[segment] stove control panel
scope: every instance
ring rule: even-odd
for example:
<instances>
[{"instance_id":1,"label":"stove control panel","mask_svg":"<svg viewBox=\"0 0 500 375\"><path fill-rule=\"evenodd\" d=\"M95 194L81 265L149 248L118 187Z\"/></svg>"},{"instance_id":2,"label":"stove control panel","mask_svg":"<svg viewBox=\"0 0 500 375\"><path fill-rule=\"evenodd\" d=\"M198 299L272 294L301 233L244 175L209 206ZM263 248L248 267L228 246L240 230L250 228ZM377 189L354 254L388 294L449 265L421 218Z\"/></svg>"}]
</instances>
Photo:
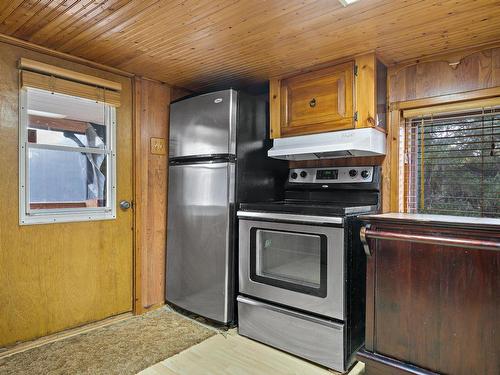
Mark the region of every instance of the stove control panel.
<instances>
[{"instance_id":1,"label":"stove control panel","mask_svg":"<svg viewBox=\"0 0 500 375\"><path fill-rule=\"evenodd\" d=\"M338 167L316 168L304 168L290 169L289 174L289 183L314 183L321 184L344 183L355 183L372 182L373 178L373 166L357 166L355 167Z\"/></svg>"}]
</instances>

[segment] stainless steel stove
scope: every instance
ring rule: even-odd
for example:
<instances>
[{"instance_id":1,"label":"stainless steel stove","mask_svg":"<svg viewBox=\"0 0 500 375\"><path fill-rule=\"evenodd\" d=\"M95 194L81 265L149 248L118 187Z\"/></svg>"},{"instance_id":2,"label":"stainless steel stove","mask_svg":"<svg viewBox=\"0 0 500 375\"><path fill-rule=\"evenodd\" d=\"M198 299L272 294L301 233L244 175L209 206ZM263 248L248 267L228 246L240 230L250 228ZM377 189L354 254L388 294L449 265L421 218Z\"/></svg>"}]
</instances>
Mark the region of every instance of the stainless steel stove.
<instances>
[{"instance_id":1,"label":"stainless steel stove","mask_svg":"<svg viewBox=\"0 0 500 375\"><path fill-rule=\"evenodd\" d=\"M363 344L364 335L366 259L358 236L360 224L356 215L377 212L380 201L380 167L355 167L291 169L285 188L285 199L281 201L241 204L238 212L239 224L239 294L238 299L239 333L341 372L347 371L354 361L353 353Z\"/></svg>"}]
</instances>

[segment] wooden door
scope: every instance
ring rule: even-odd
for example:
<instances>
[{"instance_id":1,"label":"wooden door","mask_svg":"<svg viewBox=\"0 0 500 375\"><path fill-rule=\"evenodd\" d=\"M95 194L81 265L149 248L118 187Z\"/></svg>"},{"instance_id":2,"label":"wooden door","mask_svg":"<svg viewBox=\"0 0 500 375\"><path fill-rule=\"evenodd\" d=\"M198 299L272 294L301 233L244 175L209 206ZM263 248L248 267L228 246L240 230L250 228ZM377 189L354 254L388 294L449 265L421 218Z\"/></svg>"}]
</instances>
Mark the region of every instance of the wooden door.
<instances>
[{"instance_id":1,"label":"wooden door","mask_svg":"<svg viewBox=\"0 0 500 375\"><path fill-rule=\"evenodd\" d=\"M350 62L328 68L292 77L281 81L281 136L290 136L323 132L345 129L354 128L353 109L353 85L354 63Z\"/></svg>"},{"instance_id":2,"label":"wooden door","mask_svg":"<svg viewBox=\"0 0 500 375\"><path fill-rule=\"evenodd\" d=\"M132 282L133 268L133 214L131 209L125 211L117 208L117 218L113 220L19 226L18 142L19 114L19 74L17 63L22 56L56 66L122 83L121 104L116 113L117 122L116 139L117 192L116 203L132 199L132 99L130 78L115 75L9 45L0 43L0 176L0 198L2 213L0 228L0 347L35 338L132 310L133 286Z\"/></svg>"}]
</instances>

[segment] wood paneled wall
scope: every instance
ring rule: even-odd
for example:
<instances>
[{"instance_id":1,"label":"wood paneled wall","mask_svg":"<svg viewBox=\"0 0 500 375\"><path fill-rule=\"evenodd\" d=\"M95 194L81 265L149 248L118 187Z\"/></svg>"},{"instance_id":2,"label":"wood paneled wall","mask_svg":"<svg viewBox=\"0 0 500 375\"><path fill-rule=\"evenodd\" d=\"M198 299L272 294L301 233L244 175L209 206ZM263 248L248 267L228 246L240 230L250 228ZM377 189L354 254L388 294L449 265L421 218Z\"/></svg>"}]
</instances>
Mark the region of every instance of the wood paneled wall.
<instances>
[{"instance_id":1,"label":"wood paneled wall","mask_svg":"<svg viewBox=\"0 0 500 375\"><path fill-rule=\"evenodd\" d=\"M136 294L135 309L136 313L164 304L165 298L165 259L166 237L168 148L168 125L171 90L169 86L156 81L136 77L134 81L135 90L136 146L135 150L136 170L136 259ZM164 154L152 154L151 149L151 137L165 140Z\"/></svg>"},{"instance_id":2,"label":"wood paneled wall","mask_svg":"<svg viewBox=\"0 0 500 375\"><path fill-rule=\"evenodd\" d=\"M495 46L483 49L477 48L427 58L423 61L415 61L389 67L388 77L390 117L389 115L388 153L383 165L385 179L383 195L391 199L384 199L384 211L399 211L399 153L400 107L426 106L436 104L444 104L450 99L455 101L466 100L472 91L483 90L500 87L500 47Z\"/></svg>"},{"instance_id":3,"label":"wood paneled wall","mask_svg":"<svg viewBox=\"0 0 500 375\"><path fill-rule=\"evenodd\" d=\"M172 102L176 100L181 99L189 95L194 94L194 92L187 89L175 86L173 86L171 90L171 100Z\"/></svg>"},{"instance_id":4,"label":"wood paneled wall","mask_svg":"<svg viewBox=\"0 0 500 375\"><path fill-rule=\"evenodd\" d=\"M473 52L467 51L450 55L440 55L422 62L408 63L391 67L389 71L389 102L394 103L459 93L500 86L500 47Z\"/></svg>"},{"instance_id":5,"label":"wood paneled wall","mask_svg":"<svg viewBox=\"0 0 500 375\"><path fill-rule=\"evenodd\" d=\"M44 54L6 44L0 43L0 205L1 210L0 231L0 347L42 336L132 310L132 212L118 210L116 220L40 225L19 226L18 140L19 118L19 72L17 68L19 58L24 57L79 72L119 82L122 86L122 105L117 111L117 166L123 172L117 175L118 199L131 199L132 195L132 90L130 78L108 73Z\"/></svg>"}]
</instances>

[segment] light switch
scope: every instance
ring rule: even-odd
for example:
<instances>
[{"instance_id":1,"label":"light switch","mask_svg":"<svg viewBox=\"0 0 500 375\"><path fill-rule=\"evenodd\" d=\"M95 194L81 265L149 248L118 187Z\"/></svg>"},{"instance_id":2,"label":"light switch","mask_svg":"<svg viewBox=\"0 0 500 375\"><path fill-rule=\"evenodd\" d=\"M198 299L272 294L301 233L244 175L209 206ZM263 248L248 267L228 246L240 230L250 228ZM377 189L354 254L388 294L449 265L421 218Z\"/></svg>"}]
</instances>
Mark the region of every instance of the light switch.
<instances>
[{"instance_id":1,"label":"light switch","mask_svg":"<svg viewBox=\"0 0 500 375\"><path fill-rule=\"evenodd\" d=\"M161 155L165 155L166 153L166 140L163 138L151 138L150 141L150 151L152 154Z\"/></svg>"}]
</instances>

